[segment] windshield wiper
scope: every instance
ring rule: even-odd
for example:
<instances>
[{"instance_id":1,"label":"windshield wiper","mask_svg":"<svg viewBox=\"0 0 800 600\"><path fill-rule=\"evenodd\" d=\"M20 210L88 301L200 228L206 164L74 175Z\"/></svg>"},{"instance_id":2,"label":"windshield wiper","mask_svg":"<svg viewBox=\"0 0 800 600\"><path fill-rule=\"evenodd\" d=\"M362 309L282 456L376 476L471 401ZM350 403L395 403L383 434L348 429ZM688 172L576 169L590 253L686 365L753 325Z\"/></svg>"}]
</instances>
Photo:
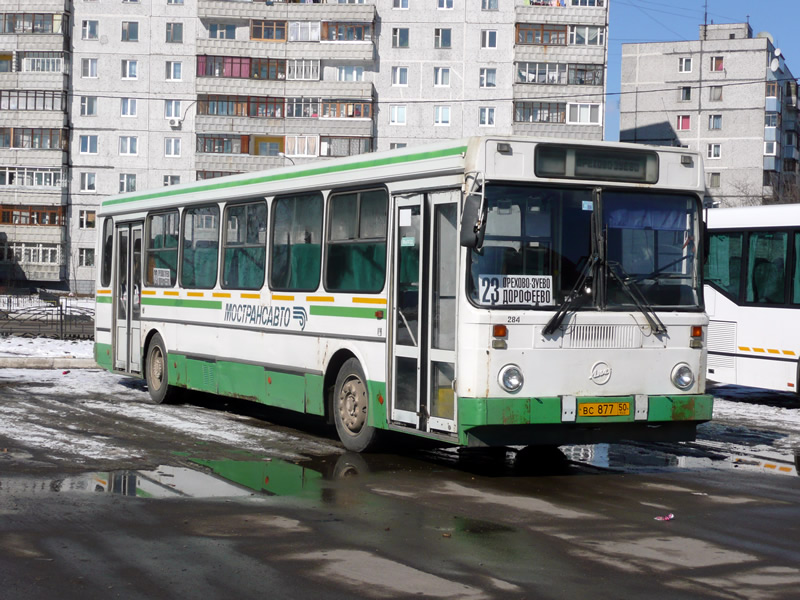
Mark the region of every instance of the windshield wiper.
<instances>
[{"instance_id":1,"label":"windshield wiper","mask_svg":"<svg viewBox=\"0 0 800 600\"><path fill-rule=\"evenodd\" d=\"M550 335L556 331L563 321L567 313L576 301L585 294L584 285L594 267L600 260L598 254L593 254L588 260L573 288L561 303L553 316L544 327L543 332L546 335Z\"/></svg>"},{"instance_id":2,"label":"windshield wiper","mask_svg":"<svg viewBox=\"0 0 800 600\"><path fill-rule=\"evenodd\" d=\"M615 280L621 285L623 290L628 294L637 308L645 317L652 331L657 334L661 334L666 333L667 329L656 313L652 306L648 303L644 295L634 279L626 273L620 263L607 261L608 271Z\"/></svg>"},{"instance_id":3,"label":"windshield wiper","mask_svg":"<svg viewBox=\"0 0 800 600\"><path fill-rule=\"evenodd\" d=\"M691 277L691 274L673 273L664 273L668 269L681 263L694 256L691 254L687 254L645 275L639 275L635 277L628 276L636 282L640 282L649 279L653 279L660 278L660 276L664 275L668 277L685 278Z\"/></svg>"}]
</instances>

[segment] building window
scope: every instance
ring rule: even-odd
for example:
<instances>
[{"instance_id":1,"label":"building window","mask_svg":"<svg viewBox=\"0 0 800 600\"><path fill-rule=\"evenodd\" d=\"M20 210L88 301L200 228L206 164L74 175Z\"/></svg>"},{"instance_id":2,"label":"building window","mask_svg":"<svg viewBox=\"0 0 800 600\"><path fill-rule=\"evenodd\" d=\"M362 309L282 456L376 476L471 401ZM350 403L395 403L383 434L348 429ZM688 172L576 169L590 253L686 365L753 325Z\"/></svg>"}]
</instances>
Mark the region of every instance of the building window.
<instances>
[{"instance_id":1,"label":"building window","mask_svg":"<svg viewBox=\"0 0 800 600\"><path fill-rule=\"evenodd\" d=\"M709 130L722 130L722 114L717 114L715 115L709 115Z\"/></svg>"},{"instance_id":2,"label":"building window","mask_svg":"<svg viewBox=\"0 0 800 600\"><path fill-rule=\"evenodd\" d=\"M434 47L438 49L447 49L451 48L451 29L447 28L436 28L435 31Z\"/></svg>"},{"instance_id":3,"label":"building window","mask_svg":"<svg viewBox=\"0 0 800 600\"><path fill-rule=\"evenodd\" d=\"M79 139L80 154L97 154L98 150L98 135L81 135Z\"/></svg>"},{"instance_id":4,"label":"building window","mask_svg":"<svg viewBox=\"0 0 800 600\"><path fill-rule=\"evenodd\" d=\"M567 123L574 124L582 124L597 125L601 124L601 104L579 103L568 103Z\"/></svg>"},{"instance_id":5,"label":"building window","mask_svg":"<svg viewBox=\"0 0 800 600\"><path fill-rule=\"evenodd\" d=\"M351 156L370 152L372 149L372 139L369 137L342 137L320 136L320 156Z\"/></svg>"},{"instance_id":6,"label":"building window","mask_svg":"<svg viewBox=\"0 0 800 600\"><path fill-rule=\"evenodd\" d=\"M765 127L778 127L780 123L779 113L771 112L765 114Z\"/></svg>"},{"instance_id":7,"label":"building window","mask_svg":"<svg viewBox=\"0 0 800 600\"><path fill-rule=\"evenodd\" d=\"M251 40L262 41L286 41L286 21L281 21L251 20L250 31Z\"/></svg>"},{"instance_id":8,"label":"building window","mask_svg":"<svg viewBox=\"0 0 800 600\"><path fill-rule=\"evenodd\" d=\"M395 125L406 125L406 105L390 105L390 124Z\"/></svg>"},{"instance_id":9,"label":"building window","mask_svg":"<svg viewBox=\"0 0 800 600\"><path fill-rule=\"evenodd\" d=\"M407 143L401 142L391 142L389 146L390 150L402 149L407 147Z\"/></svg>"},{"instance_id":10,"label":"building window","mask_svg":"<svg viewBox=\"0 0 800 600\"><path fill-rule=\"evenodd\" d=\"M721 172L710 172L709 175L709 179L708 188L720 188Z\"/></svg>"},{"instance_id":11,"label":"building window","mask_svg":"<svg viewBox=\"0 0 800 600\"><path fill-rule=\"evenodd\" d=\"M334 22L327 22L323 24L320 36L321 41L336 42L372 41L372 23Z\"/></svg>"},{"instance_id":12,"label":"building window","mask_svg":"<svg viewBox=\"0 0 800 600\"><path fill-rule=\"evenodd\" d=\"M514 105L514 121L522 123L566 123L566 103L547 102L517 101Z\"/></svg>"},{"instance_id":13,"label":"building window","mask_svg":"<svg viewBox=\"0 0 800 600\"><path fill-rule=\"evenodd\" d=\"M769 156L777 156L777 142L773 141L764 141L764 155Z\"/></svg>"},{"instance_id":14,"label":"building window","mask_svg":"<svg viewBox=\"0 0 800 600\"><path fill-rule=\"evenodd\" d=\"M564 63L548 63L522 62L517 65L518 80L520 83L543 84L553 85L554 84L566 84L568 81L567 77L568 65ZM570 81L570 83L578 83L576 82ZM572 67L577 65L570 65Z\"/></svg>"},{"instance_id":15,"label":"building window","mask_svg":"<svg viewBox=\"0 0 800 600\"><path fill-rule=\"evenodd\" d=\"M561 25L529 24L517 24L517 43L521 45L567 45L567 34L568 30L567 26Z\"/></svg>"},{"instance_id":16,"label":"building window","mask_svg":"<svg viewBox=\"0 0 800 600\"><path fill-rule=\"evenodd\" d=\"M494 11L499 10L499 0L481 0L481 10L486 11Z\"/></svg>"},{"instance_id":17,"label":"building window","mask_svg":"<svg viewBox=\"0 0 800 600\"><path fill-rule=\"evenodd\" d=\"M605 39L605 27L577 25L572 25L569 29L569 45L603 46Z\"/></svg>"},{"instance_id":18,"label":"building window","mask_svg":"<svg viewBox=\"0 0 800 600\"><path fill-rule=\"evenodd\" d=\"M392 86L408 86L408 67L403 66L399 67L392 67Z\"/></svg>"},{"instance_id":19,"label":"building window","mask_svg":"<svg viewBox=\"0 0 800 600\"><path fill-rule=\"evenodd\" d=\"M434 85L437 87L449 87L450 83L450 68L446 67L434 67Z\"/></svg>"},{"instance_id":20,"label":"building window","mask_svg":"<svg viewBox=\"0 0 800 600\"><path fill-rule=\"evenodd\" d=\"M392 28L392 47L397 48L409 48L409 28Z\"/></svg>"},{"instance_id":21,"label":"building window","mask_svg":"<svg viewBox=\"0 0 800 600\"><path fill-rule=\"evenodd\" d=\"M93 267L95 264L95 250L92 248L79 248L79 266L84 267Z\"/></svg>"},{"instance_id":22,"label":"building window","mask_svg":"<svg viewBox=\"0 0 800 600\"><path fill-rule=\"evenodd\" d=\"M691 115L677 115L677 130L682 131L691 129Z\"/></svg>"},{"instance_id":23,"label":"building window","mask_svg":"<svg viewBox=\"0 0 800 600\"><path fill-rule=\"evenodd\" d=\"M80 192L96 192L96 173L92 172L81 172L80 175Z\"/></svg>"},{"instance_id":24,"label":"building window","mask_svg":"<svg viewBox=\"0 0 800 600\"><path fill-rule=\"evenodd\" d=\"M179 185L181 182L181 177L178 175L163 175L163 186L168 186Z\"/></svg>"},{"instance_id":25,"label":"building window","mask_svg":"<svg viewBox=\"0 0 800 600\"><path fill-rule=\"evenodd\" d=\"M287 109L286 116L289 118L318 118L319 114L319 98L301 98L287 98L286 103Z\"/></svg>"},{"instance_id":26,"label":"building window","mask_svg":"<svg viewBox=\"0 0 800 600\"><path fill-rule=\"evenodd\" d=\"M481 48L488 49L492 49L497 48L497 30L481 30Z\"/></svg>"},{"instance_id":27,"label":"building window","mask_svg":"<svg viewBox=\"0 0 800 600\"><path fill-rule=\"evenodd\" d=\"M438 126L450 126L450 106L434 106L434 124Z\"/></svg>"},{"instance_id":28,"label":"building window","mask_svg":"<svg viewBox=\"0 0 800 600\"><path fill-rule=\"evenodd\" d=\"M133 117L137 116L137 99L133 98L120 98L121 116L126 117Z\"/></svg>"},{"instance_id":29,"label":"building window","mask_svg":"<svg viewBox=\"0 0 800 600\"><path fill-rule=\"evenodd\" d=\"M364 69L360 66L340 66L337 70L337 81L343 81L360 82L364 80Z\"/></svg>"},{"instance_id":30,"label":"building window","mask_svg":"<svg viewBox=\"0 0 800 600\"><path fill-rule=\"evenodd\" d=\"M80 210L79 213L79 229L95 229L96 211Z\"/></svg>"},{"instance_id":31,"label":"building window","mask_svg":"<svg viewBox=\"0 0 800 600\"><path fill-rule=\"evenodd\" d=\"M318 81L320 78L320 60L297 59L287 61L287 80L305 80Z\"/></svg>"},{"instance_id":32,"label":"building window","mask_svg":"<svg viewBox=\"0 0 800 600\"><path fill-rule=\"evenodd\" d=\"M285 141L285 152L287 156L301 156L314 157L318 156L318 140L317 136L286 136Z\"/></svg>"},{"instance_id":33,"label":"building window","mask_svg":"<svg viewBox=\"0 0 800 600\"><path fill-rule=\"evenodd\" d=\"M181 119L181 100L165 100L165 118L170 119Z\"/></svg>"},{"instance_id":34,"label":"building window","mask_svg":"<svg viewBox=\"0 0 800 600\"><path fill-rule=\"evenodd\" d=\"M710 65L711 71L720 72L724 70L724 64L723 57L719 56L712 56Z\"/></svg>"},{"instance_id":35,"label":"building window","mask_svg":"<svg viewBox=\"0 0 800 600\"><path fill-rule=\"evenodd\" d=\"M138 61L136 60L123 59L121 62L121 75L122 79L138 79Z\"/></svg>"},{"instance_id":36,"label":"building window","mask_svg":"<svg viewBox=\"0 0 800 600\"><path fill-rule=\"evenodd\" d=\"M81 58L81 78L98 78L98 58Z\"/></svg>"},{"instance_id":37,"label":"building window","mask_svg":"<svg viewBox=\"0 0 800 600\"><path fill-rule=\"evenodd\" d=\"M208 29L210 39L235 39L236 27L232 24L209 24Z\"/></svg>"},{"instance_id":38,"label":"building window","mask_svg":"<svg viewBox=\"0 0 800 600\"><path fill-rule=\"evenodd\" d=\"M22 72L28 72L51 73L64 73L64 58L62 52L21 52L17 54L21 57ZM3 64L6 56L0 56L0 72L11 72L11 57L8 55L8 69Z\"/></svg>"},{"instance_id":39,"label":"building window","mask_svg":"<svg viewBox=\"0 0 800 600\"><path fill-rule=\"evenodd\" d=\"M453 0L437 0L437 8L440 9L453 9Z\"/></svg>"},{"instance_id":40,"label":"building window","mask_svg":"<svg viewBox=\"0 0 800 600\"><path fill-rule=\"evenodd\" d=\"M688 57L679 58L679 72L684 73L690 73L692 70L692 58Z\"/></svg>"},{"instance_id":41,"label":"building window","mask_svg":"<svg viewBox=\"0 0 800 600\"><path fill-rule=\"evenodd\" d=\"M679 101L691 101L691 94L692 88L689 86L686 86L679 88Z\"/></svg>"},{"instance_id":42,"label":"building window","mask_svg":"<svg viewBox=\"0 0 800 600\"><path fill-rule=\"evenodd\" d=\"M393 0L393 9L407 10L409 7L409 0Z\"/></svg>"},{"instance_id":43,"label":"building window","mask_svg":"<svg viewBox=\"0 0 800 600\"><path fill-rule=\"evenodd\" d=\"M492 88L496 87L496 68L481 68L480 71L479 86L482 88Z\"/></svg>"},{"instance_id":44,"label":"building window","mask_svg":"<svg viewBox=\"0 0 800 600\"><path fill-rule=\"evenodd\" d=\"M571 6L582 6L599 7L603 7L605 0L571 0Z\"/></svg>"},{"instance_id":45,"label":"building window","mask_svg":"<svg viewBox=\"0 0 800 600\"><path fill-rule=\"evenodd\" d=\"M183 43L183 23L166 23L166 43Z\"/></svg>"},{"instance_id":46,"label":"building window","mask_svg":"<svg viewBox=\"0 0 800 600\"><path fill-rule=\"evenodd\" d=\"M723 97L723 86L711 86L709 89L709 101L721 101Z\"/></svg>"},{"instance_id":47,"label":"building window","mask_svg":"<svg viewBox=\"0 0 800 600\"><path fill-rule=\"evenodd\" d=\"M320 41L320 21L293 21L289 23L289 35L288 40L292 42L303 42L312 41L316 42Z\"/></svg>"},{"instance_id":48,"label":"building window","mask_svg":"<svg viewBox=\"0 0 800 600\"><path fill-rule=\"evenodd\" d=\"M181 153L181 142L180 138L165 138L165 157L180 157Z\"/></svg>"},{"instance_id":49,"label":"building window","mask_svg":"<svg viewBox=\"0 0 800 600\"><path fill-rule=\"evenodd\" d=\"M122 173L119 177L119 193L123 193L132 192L136 191L136 174L130 174Z\"/></svg>"},{"instance_id":50,"label":"building window","mask_svg":"<svg viewBox=\"0 0 800 600\"><path fill-rule=\"evenodd\" d=\"M184 4L184 0L167 0L167 4L170 5L182 5ZM133 1L137 1L139 0L135 0Z\"/></svg>"},{"instance_id":51,"label":"building window","mask_svg":"<svg viewBox=\"0 0 800 600\"><path fill-rule=\"evenodd\" d=\"M138 136L120 136L119 141L119 155L138 155Z\"/></svg>"},{"instance_id":52,"label":"building window","mask_svg":"<svg viewBox=\"0 0 800 600\"><path fill-rule=\"evenodd\" d=\"M322 100L321 105L322 112L321 114L322 118L371 118L371 103L367 101L350 101Z\"/></svg>"},{"instance_id":53,"label":"building window","mask_svg":"<svg viewBox=\"0 0 800 600\"><path fill-rule=\"evenodd\" d=\"M175 61L166 61L166 80L171 81L178 81L182 80L182 63Z\"/></svg>"},{"instance_id":54,"label":"building window","mask_svg":"<svg viewBox=\"0 0 800 600\"><path fill-rule=\"evenodd\" d=\"M479 107L479 122L480 126L495 126L495 107Z\"/></svg>"},{"instance_id":55,"label":"building window","mask_svg":"<svg viewBox=\"0 0 800 600\"><path fill-rule=\"evenodd\" d=\"M91 96L82 96L80 102L80 116L97 116L97 97Z\"/></svg>"},{"instance_id":56,"label":"building window","mask_svg":"<svg viewBox=\"0 0 800 600\"><path fill-rule=\"evenodd\" d=\"M82 20L81 37L82 40L97 40L98 38L99 22L96 20ZM12 30L16 32L16 29Z\"/></svg>"},{"instance_id":57,"label":"building window","mask_svg":"<svg viewBox=\"0 0 800 600\"><path fill-rule=\"evenodd\" d=\"M138 22L122 22L121 35L121 41L126 42L137 42L139 38L138 37Z\"/></svg>"},{"instance_id":58,"label":"building window","mask_svg":"<svg viewBox=\"0 0 800 600\"><path fill-rule=\"evenodd\" d=\"M717 159L721 158L721 144L707 144L707 158L712 159Z\"/></svg>"}]
</instances>

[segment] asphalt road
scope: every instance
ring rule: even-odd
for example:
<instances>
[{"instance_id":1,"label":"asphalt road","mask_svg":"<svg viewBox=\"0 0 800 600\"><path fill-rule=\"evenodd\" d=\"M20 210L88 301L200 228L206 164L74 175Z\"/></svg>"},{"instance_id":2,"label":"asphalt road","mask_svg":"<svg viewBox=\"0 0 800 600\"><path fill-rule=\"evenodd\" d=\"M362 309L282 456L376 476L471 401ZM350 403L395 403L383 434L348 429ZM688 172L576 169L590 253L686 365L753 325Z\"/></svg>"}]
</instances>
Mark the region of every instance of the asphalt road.
<instances>
[{"instance_id":1,"label":"asphalt road","mask_svg":"<svg viewBox=\"0 0 800 600\"><path fill-rule=\"evenodd\" d=\"M564 448L560 453L407 450L368 456L346 454L325 425L251 405L198 395L188 406L151 406L140 382L98 374L0 370L0 597L4 600L51 598L413 598L689 598L794 599L800 582L800 477L785 444L788 433L716 423L701 427L699 442L688 444L625 444Z\"/></svg>"}]
</instances>

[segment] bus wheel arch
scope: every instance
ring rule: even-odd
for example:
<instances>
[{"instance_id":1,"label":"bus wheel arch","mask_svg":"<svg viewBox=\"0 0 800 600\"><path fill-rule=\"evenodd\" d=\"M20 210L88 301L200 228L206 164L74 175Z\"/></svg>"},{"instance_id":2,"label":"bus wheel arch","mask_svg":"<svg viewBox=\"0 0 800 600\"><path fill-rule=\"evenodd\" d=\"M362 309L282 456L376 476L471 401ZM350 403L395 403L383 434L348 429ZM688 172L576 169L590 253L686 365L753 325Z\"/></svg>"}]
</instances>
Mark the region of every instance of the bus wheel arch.
<instances>
[{"instance_id":1,"label":"bus wheel arch","mask_svg":"<svg viewBox=\"0 0 800 600\"><path fill-rule=\"evenodd\" d=\"M330 408L338 435L346 449L355 452L363 452L374 448L377 444L378 432L375 427L369 425L369 396L367 380L360 362L355 356L348 352L343 354L337 362L339 369L334 369L333 360L326 374L326 383L328 376L335 373L335 379L330 396Z\"/></svg>"}]
</instances>

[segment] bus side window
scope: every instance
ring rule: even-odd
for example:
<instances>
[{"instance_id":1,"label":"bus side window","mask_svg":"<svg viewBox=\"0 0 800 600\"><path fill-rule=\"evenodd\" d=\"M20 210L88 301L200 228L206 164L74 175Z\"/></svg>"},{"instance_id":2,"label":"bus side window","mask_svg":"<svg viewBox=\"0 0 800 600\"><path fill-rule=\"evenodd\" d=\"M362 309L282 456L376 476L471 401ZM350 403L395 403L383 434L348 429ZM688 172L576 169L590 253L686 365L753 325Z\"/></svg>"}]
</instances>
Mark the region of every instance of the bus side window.
<instances>
[{"instance_id":1,"label":"bus side window","mask_svg":"<svg viewBox=\"0 0 800 600\"><path fill-rule=\"evenodd\" d=\"M179 222L179 217L177 209L169 212L149 215L147 219L147 236L145 280L146 285L156 287L173 287L177 278Z\"/></svg>"},{"instance_id":2,"label":"bus side window","mask_svg":"<svg viewBox=\"0 0 800 600\"><path fill-rule=\"evenodd\" d=\"M103 229L102 262L101 281L100 283L102 287L107 287L111 285L112 263L113 233L113 220L107 217L104 222Z\"/></svg>"},{"instance_id":3,"label":"bus side window","mask_svg":"<svg viewBox=\"0 0 800 600\"><path fill-rule=\"evenodd\" d=\"M783 304L785 300L785 270L788 240L788 232L756 232L750 234L748 248L747 301L768 304Z\"/></svg>"},{"instance_id":4,"label":"bus side window","mask_svg":"<svg viewBox=\"0 0 800 600\"><path fill-rule=\"evenodd\" d=\"M321 193L311 193L275 198L273 205L273 215L272 238L270 252L270 288L274 290L287 291L315 291L319 286L321 266L321 245L323 206Z\"/></svg>"},{"instance_id":5,"label":"bus side window","mask_svg":"<svg viewBox=\"0 0 800 600\"><path fill-rule=\"evenodd\" d=\"M383 289L386 269L386 241L388 196L385 190L372 190L332 195L329 200L329 222L327 244L325 286L328 291L345 291L363 293L377 293Z\"/></svg>"},{"instance_id":6,"label":"bus side window","mask_svg":"<svg viewBox=\"0 0 800 600\"><path fill-rule=\"evenodd\" d=\"M704 271L704 276L707 281L716 285L730 297L738 300L741 286L740 281L743 241L743 233L714 232L709 234L709 249Z\"/></svg>"},{"instance_id":7,"label":"bus side window","mask_svg":"<svg viewBox=\"0 0 800 600\"><path fill-rule=\"evenodd\" d=\"M228 206L226 210L225 240L223 250L223 270L222 287L237 289L259 289L263 286L265 275L267 207L265 201Z\"/></svg>"},{"instance_id":8,"label":"bus side window","mask_svg":"<svg viewBox=\"0 0 800 600\"><path fill-rule=\"evenodd\" d=\"M186 209L184 213L181 271L181 286L188 288L200 288L209 289L215 287L217 276L219 233L219 207L215 205Z\"/></svg>"}]
</instances>

